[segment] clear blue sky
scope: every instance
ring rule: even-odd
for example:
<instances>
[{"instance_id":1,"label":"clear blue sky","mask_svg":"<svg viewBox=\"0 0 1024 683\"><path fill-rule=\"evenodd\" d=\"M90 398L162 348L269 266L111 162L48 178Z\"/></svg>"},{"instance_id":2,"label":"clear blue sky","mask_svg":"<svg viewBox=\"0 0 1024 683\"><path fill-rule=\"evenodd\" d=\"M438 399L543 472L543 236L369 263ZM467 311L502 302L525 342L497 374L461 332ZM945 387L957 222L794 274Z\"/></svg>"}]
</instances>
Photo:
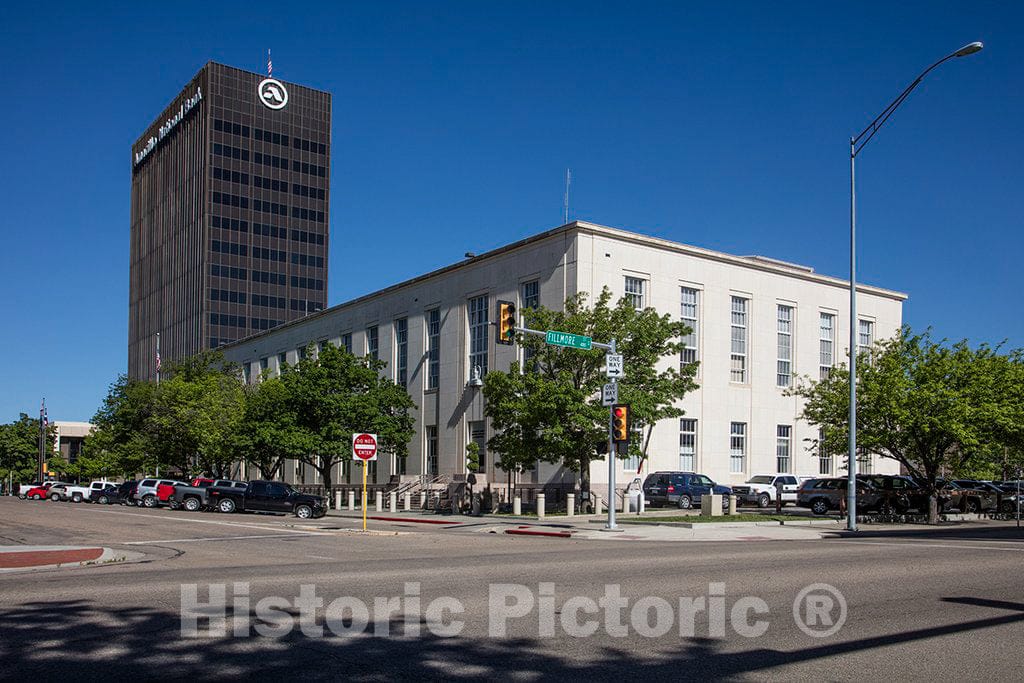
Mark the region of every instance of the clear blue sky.
<instances>
[{"instance_id":1,"label":"clear blue sky","mask_svg":"<svg viewBox=\"0 0 1024 683\"><path fill-rule=\"evenodd\" d=\"M0 12L4 82L0 276L4 305L0 352L0 422L36 412L45 395L51 419L89 419L126 363L130 144L207 59L262 72L271 46L276 76L334 93L329 301L331 305L561 223L564 169L573 169L571 216L728 252L778 257L846 277L848 264L848 142L925 66L969 41L984 40L984 52L945 64L924 82L858 159L861 280L910 293L904 319L918 329L930 325L943 336L1024 346L1022 191L1024 99L1024 4L1002 2L922 3L470 2L389 3L6 3Z\"/></svg>"}]
</instances>

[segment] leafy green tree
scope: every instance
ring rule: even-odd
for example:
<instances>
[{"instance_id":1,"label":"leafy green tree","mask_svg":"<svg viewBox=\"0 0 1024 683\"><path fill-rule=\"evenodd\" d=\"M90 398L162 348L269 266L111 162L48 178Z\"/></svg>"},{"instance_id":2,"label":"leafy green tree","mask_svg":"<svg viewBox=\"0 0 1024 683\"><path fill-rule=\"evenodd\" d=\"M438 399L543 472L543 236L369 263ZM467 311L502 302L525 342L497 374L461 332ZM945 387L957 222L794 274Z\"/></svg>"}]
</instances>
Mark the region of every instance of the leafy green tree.
<instances>
[{"instance_id":1,"label":"leafy green tree","mask_svg":"<svg viewBox=\"0 0 1024 683\"><path fill-rule=\"evenodd\" d=\"M1013 364L1020 361L1018 352L1006 357L986 344L972 350L965 340L951 345L933 340L929 331L916 335L906 326L894 338L877 342L870 353L857 361L857 446L865 452L899 461L910 474L923 480L930 493L929 521L934 524L938 520L936 480L941 476L955 477L986 460L1019 430L1012 423L1020 417L1021 404L1005 383L1016 371ZM791 392L805 400L801 418L824 429L826 450L837 453L848 450L849 371L841 365L821 381L801 380Z\"/></svg>"},{"instance_id":2,"label":"leafy green tree","mask_svg":"<svg viewBox=\"0 0 1024 683\"><path fill-rule=\"evenodd\" d=\"M237 454L259 470L261 477L267 479L277 478L286 459L302 457L306 452L305 432L299 427L297 412L292 408L288 387L280 378L267 376L261 382L245 387L245 408L235 439Z\"/></svg>"},{"instance_id":3,"label":"leafy green tree","mask_svg":"<svg viewBox=\"0 0 1024 683\"><path fill-rule=\"evenodd\" d=\"M500 455L503 468L521 470L538 460L558 464L580 474L582 490L589 490L590 462L598 457L599 445L607 443L608 409L601 405L600 389L607 381L603 369L605 352L595 349L588 351L546 345L541 337L519 334L516 341L528 352L530 359L522 372L515 362L508 372L492 371L484 378L485 414L490 418L495 434L488 442L488 448ZM589 336L600 342L617 339L617 352L624 356L625 377L619 381L619 400L632 405L633 425L640 438L630 444L630 454L645 458L654 426L660 421L685 414L677 403L696 386L697 364L680 365L681 338L691 331L684 323L650 309L636 310L625 296L612 306L612 293L605 287L592 306L587 306L585 292L567 299L562 310L528 309L523 312L525 325L533 329L562 331Z\"/></svg>"},{"instance_id":4,"label":"leafy green tree","mask_svg":"<svg viewBox=\"0 0 1024 683\"><path fill-rule=\"evenodd\" d=\"M287 400L298 434L288 448L302 449L298 459L318 470L327 492L332 484L332 468L351 459L352 434L362 432L377 433L379 450L403 457L407 454L408 443L414 434L414 421L411 412L416 406L405 389L380 374L386 363L369 357L358 358L344 350L328 344L314 356L312 349L294 366L285 366L280 378L288 393Z\"/></svg>"},{"instance_id":5,"label":"leafy green tree","mask_svg":"<svg viewBox=\"0 0 1024 683\"><path fill-rule=\"evenodd\" d=\"M150 448L152 437L152 417L155 411L157 387L155 383L143 380L134 380L122 375L110 386L101 406L92 419L95 429L85 440L83 446L83 456L98 473L104 475L119 473L126 477L142 472L151 471L158 463Z\"/></svg>"},{"instance_id":6,"label":"leafy green tree","mask_svg":"<svg viewBox=\"0 0 1024 683\"><path fill-rule=\"evenodd\" d=\"M38 419L29 417L26 413L21 413L17 421L0 425L0 480L6 481L9 477L13 482L27 483L36 479L39 448L39 439L40 423ZM51 424L49 436L46 440L47 456L52 455L52 446L55 435L55 427Z\"/></svg>"},{"instance_id":7,"label":"leafy green tree","mask_svg":"<svg viewBox=\"0 0 1024 683\"><path fill-rule=\"evenodd\" d=\"M232 463L237 459L234 449L236 431L242 420L244 409L244 393L237 366L224 363L222 355L216 352L204 352L169 366L166 379L157 387L156 398L150 418L149 447L161 464L179 471L185 476L197 472L209 472L218 477L227 476Z\"/></svg>"}]
</instances>

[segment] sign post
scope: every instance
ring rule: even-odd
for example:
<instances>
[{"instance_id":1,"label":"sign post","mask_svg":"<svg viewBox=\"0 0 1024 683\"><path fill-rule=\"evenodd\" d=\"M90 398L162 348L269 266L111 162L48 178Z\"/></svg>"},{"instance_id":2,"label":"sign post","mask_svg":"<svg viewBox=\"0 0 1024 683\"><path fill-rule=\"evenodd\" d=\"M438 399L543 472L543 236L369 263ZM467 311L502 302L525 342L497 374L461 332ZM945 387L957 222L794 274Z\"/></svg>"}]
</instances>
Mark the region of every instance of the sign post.
<instances>
[{"instance_id":1,"label":"sign post","mask_svg":"<svg viewBox=\"0 0 1024 683\"><path fill-rule=\"evenodd\" d=\"M377 460L377 451L378 443L376 434L364 433L353 434L352 445L353 458L362 460L362 529L365 531L367 527L367 462Z\"/></svg>"}]
</instances>

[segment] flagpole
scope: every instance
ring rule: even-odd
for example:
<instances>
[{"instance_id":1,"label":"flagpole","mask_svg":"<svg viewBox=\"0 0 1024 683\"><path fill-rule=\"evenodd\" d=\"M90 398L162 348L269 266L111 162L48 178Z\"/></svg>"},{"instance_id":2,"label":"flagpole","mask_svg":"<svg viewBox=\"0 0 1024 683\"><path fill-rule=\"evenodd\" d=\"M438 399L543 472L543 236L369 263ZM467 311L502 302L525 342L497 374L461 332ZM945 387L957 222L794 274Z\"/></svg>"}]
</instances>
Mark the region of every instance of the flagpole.
<instances>
[{"instance_id":1,"label":"flagpole","mask_svg":"<svg viewBox=\"0 0 1024 683\"><path fill-rule=\"evenodd\" d=\"M45 473L45 423L46 419L45 406L45 397L41 404L39 424L39 453L37 465L38 479L41 483L44 479Z\"/></svg>"}]
</instances>

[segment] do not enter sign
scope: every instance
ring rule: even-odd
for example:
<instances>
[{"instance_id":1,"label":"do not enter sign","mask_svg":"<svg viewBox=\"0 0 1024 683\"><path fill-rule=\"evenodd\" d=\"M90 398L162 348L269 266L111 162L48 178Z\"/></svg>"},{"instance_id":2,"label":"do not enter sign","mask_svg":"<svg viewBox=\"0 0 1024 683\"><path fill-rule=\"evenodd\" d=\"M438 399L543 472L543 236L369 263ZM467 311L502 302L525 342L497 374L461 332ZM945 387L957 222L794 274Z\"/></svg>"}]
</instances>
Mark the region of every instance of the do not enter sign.
<instances>
[{"instance_id":1,"label":"do not enter sign","mask_svg":"<svg viewBox=\"0 0 1024 683\"><path fill-rule=\"evenodd\" d=\"M377 460L377 435L366 433L353 434L353 457L365 462Z\"/></svg>"}]
</instances>

